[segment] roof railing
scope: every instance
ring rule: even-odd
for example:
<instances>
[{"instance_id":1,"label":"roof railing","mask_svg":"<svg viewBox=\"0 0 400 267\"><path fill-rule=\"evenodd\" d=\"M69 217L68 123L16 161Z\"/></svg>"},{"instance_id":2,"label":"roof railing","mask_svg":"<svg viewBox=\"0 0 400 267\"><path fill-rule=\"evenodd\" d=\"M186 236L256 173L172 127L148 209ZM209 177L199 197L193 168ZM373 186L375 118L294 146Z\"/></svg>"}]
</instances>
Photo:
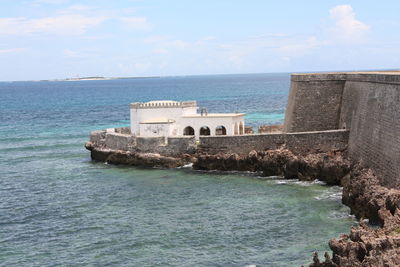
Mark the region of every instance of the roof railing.
<instances>
[{"instance_id":1,"label":"roof railing","mask_svg":"<svg viewBox=\"0 0 400 267\"><path fill-rule=\"evenodd\" d=\"M130 106L131 109L137 109L156 108L175 108L179 107L184 108L191 107L195 107L197 106L197 102L196 101L192 101L172 102L168 101L162 102L164 101L161 101L157 102L149 102L143 103L139 102L131 103Z\"/></svg>"}]
</instances>

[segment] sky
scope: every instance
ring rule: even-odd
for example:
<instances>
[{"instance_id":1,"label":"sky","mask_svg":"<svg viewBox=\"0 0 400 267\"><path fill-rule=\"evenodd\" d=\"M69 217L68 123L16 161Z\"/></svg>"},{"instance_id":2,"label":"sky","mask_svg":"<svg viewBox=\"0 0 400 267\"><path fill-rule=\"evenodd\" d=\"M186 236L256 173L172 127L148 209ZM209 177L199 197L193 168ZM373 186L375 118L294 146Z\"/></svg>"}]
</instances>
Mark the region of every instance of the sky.
<instances>
[{"instance_id":1,"label":"sky","mask_svg":"<svg viewBox=\"0 0 400 267\"><path fill-rule=\"evenodd\" d=\"M386 69L400 69L400 0L373 1L293 0L203 0L199 1L185 0L0 0L0 81L55 79L95 76L114 77L193 75L210 74L259 73Z\"/></svg>"}]
</instances>

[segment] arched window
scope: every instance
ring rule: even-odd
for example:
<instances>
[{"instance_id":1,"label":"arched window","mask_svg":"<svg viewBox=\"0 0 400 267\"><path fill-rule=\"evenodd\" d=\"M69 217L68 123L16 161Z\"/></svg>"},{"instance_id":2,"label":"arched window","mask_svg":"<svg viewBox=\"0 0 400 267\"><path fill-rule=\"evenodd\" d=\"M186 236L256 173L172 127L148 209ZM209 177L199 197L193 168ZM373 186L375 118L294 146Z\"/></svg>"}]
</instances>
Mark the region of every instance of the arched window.
<instances>
[{"instance_id":1,"label":"arched window","mask_svg":"<svg viewBox=\"0 0 400 267\"><path fill-rule=\"evenodd\" d=\"M217 126L215 130L215 135L226 135L226 129L225 127L221 125L222 126Z\"/></svg>"},{"instance_id":2,"label":"arched window","mask_svg":"<svg viewBox=\"0 0 400 267\"><path fill-rule=\"evenodd\" d=\"M204 126L200 128L200 135L201 135L205 136L210 135L210 131L209 127L205 126Z\"/></svg>"},{"instance_id":3,"label":"arched window","mask_svg":"<svg viewBox=\"0 0 400 267\"><path fill-rule=\"evenodd\" d=\"M195 131L194 130L191 126L186 126L188 127L184 128L183 135L195 135Z\"/></svg>"},{"instance_id":4,"label":"arched window","mask_svg":"<svg viewBox=\"0 0 400 267\"><path fill-rule=\"evenodd\" d=\"M239 134L242 135L244 134L244 127L243 122L240 122L239 127Z\"/></svg>"}]
</instances>

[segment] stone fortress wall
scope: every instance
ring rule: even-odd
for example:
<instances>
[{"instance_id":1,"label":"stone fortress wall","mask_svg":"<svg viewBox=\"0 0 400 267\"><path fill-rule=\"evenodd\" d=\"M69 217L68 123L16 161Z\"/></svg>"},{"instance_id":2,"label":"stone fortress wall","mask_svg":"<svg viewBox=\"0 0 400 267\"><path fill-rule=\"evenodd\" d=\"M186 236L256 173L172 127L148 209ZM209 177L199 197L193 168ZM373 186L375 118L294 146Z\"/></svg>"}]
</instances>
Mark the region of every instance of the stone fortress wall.
<instances>
[{"instance_id":1,"label":"stone fortress wall","mask_svg":"<svg viewBox=\"0 0 400 267\"><path fill-rule=\"evenodd\" d=\"M220 152L225 153L235 153L241 155L246 155L253 150L260 151L279 148L283 146L299 154L305 154L309 152L328 152L334 150L343 150L347 148L349 135L349 131L345 130L338 130L320 131L296 133L281 133L259 134L228 136L208 136L200 137L200 141L196 142L195 136L167 137L136 137L128 133L129 127L125 128L115 128L92 132L90 136L90 141L96 145L114 150L133 151L141 153L158 153L165 156L173 156L185 154L201 153L216 154Z\"/></svg>"},{"instance_id":2,"label":"stone fortress wall","mask_svg":"<svg viewBox=\"0 0 400 267\"><path fill-rule=\"evenodd\" d=\"M196 141L194 136L172 137L167 138L163 137L136 137L130 134L130 127L125 127L123 128L113 128L105 130L95 131L90 134L90 142L97 146L112 150L116 150L129 151L141 153L158 153L162 155L171 156L194 153L196 146Z\"/></svg>"},{"instance_id":3,"label":"stone fortress wall","mask_svg":"<svg viewBox=\"0 0 400 267\"><path fill-rule=\"evenodd\" d=\"M338 119L340 115L343 90L346 75L342 74L307 74L297 75L295 74L291 76L291 85L285 117L284 132L294 132L317 131L339 129Z\"/></svg>"},{"instance_id":4,"label":"stone fortress wall","mask_svg":"<svg viewBox=\"0 0 400 267\"><path fill-rule=\"evenodd\" d=\"M323 152L348 149L349 156L356 161L361 161L367 167L371 168L384 179L384 184L390 187L400 187L400 72L351 72L343 73L292 74L291 79L291 85L288 103L282 132L265 133L234 136L203 136L197 143L194 137L176 137L172 138L158 137L135 137L131 135L129 128L119 128L93 132L90 141L107 149L134 151L144 153L157 153L168 156L197 153L215 154L220 152L227 153L247 154L253 150L275 149L284 146L296 153Z\"/></svg>"},{"instance_id":5,"label":"stone fortress wall","mask_svg":"<svg viewBox=\"0 0 400 267\"><path fill-rule=\"evenodd\" d=\"M328 131L300 132L294 133L280 133L260 134L232 136L201 137L198 151L210 154L215 154L219 152L234 153L241 155L246 155L253 150L260 151L278 149L283 146L288 149L297 154L306 154L310 152L328 152L334 150L345 150L347 147L349 135L349 131L345 130L330 130Z\"/></svg>"},{"instance_id":6,"label":"stone fortress wall","mask_svg":"<svg viewBox=\"0 0 400 267\"><path fill-rule=\"evenodd\" d=\"M285 120L284 130L288 132L309 131L317 131L323 129L346 129L350 131L348 146L349 156L353 159L362 162L364 166L372 169L382 178L385 185L389 187L400 187L400 72L363 72L304 74L293 74L291 80L291 90Z\"/></svg>"}]
</instances>

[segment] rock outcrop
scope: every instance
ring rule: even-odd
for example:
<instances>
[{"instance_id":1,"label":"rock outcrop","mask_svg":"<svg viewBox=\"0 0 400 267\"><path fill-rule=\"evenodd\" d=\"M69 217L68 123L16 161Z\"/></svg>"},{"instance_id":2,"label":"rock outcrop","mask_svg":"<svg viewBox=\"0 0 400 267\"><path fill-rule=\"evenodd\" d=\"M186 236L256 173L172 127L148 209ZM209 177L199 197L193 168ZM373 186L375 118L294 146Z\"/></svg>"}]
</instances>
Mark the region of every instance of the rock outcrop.
<instances>
[{"instance_id":1,"label":"rock outcrop","mask_svg":"<svg viewBox=\"0 0 400 267\"><path fill-rule=\"evenodd\" d=\"M351 165L344 155L342 151L337 151L329 153L321 153L309 154L305 156L297 155L286 149L281 149L262 151L251 151L247 156L241 156L237 154L228 154L224 153L214 154L205 154L197 155L197 159L192 168L204 170L218 170L225 171L234 170L243 171L262 172L263 176L281 176L287 179L292 179L297 178L301 180L306 180L311 181L317 179L321 180L331 185L336 185L341 184L342 179L350 172Z\"/></svg>"},{"instance_id":2,"label":"rock outcrop","mask_svg":"<svg viewBox=\"0 0 400 267\"><path fill-rule=\"evenodd\" d=\"M343 203L350 207L352 212L360 221L359 226L352 228L349 235L343 235L338 239L333 239L328 242L333 254L332 260L321 262L314 254L312 267L329 266L400 266L400 190L395 189L391 189L381 186L379 179L375 176L371 170L362 168L357 165L343 181ZM369 225L364 221L369 220Z\"/></svg>"},{"instance_id":3,"label":"rock outcrop","mask_svg":"<svg viewBox=\"0 0 400 267\"><path fill-rule=\"evenodd\" d=\"M150 167L173 168L179 167L192 162L193 160L192 156L188 155L183 155L180 157L173 157L165 156L155 153L139 153L131 151L117 150L113 150L100 146L96 146L90 142L85 143L85 148L91 151L91 157L93 160L105 162L115 164L130 165L135 166Z\"/></svg>"}]
</instances>

